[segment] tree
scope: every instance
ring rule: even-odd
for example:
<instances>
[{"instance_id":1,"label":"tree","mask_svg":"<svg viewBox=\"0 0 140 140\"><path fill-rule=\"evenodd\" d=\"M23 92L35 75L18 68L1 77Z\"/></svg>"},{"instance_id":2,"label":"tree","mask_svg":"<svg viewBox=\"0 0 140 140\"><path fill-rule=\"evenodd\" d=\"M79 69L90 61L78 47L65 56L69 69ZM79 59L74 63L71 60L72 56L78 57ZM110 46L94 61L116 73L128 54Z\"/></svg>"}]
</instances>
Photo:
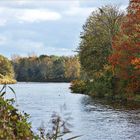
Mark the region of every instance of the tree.
<instances>
[{"instance_id":1,"label":"tree","mask_svg":"<svg viewBox=\"0 0 140 140\"><path fill-rule=\"evenodd\" d=\"M53 69L53 78L57 79L55 80L65 81L66 77L65 79L65 57L57 57L59 58L55 58L53 61L53 66L52 71Z\"/></svg>"},{"instance_id":2,"label":"tree","mask_svg":"<svg viewBox=\"0 0 140 140\"><path fill-rule=\"evenodd\" d=\"M88 18L86 23L83 27L84 31L81 34L81 40L79 48L80 63L81 63L82 68L88 76L88 79L92 79L101 72L104 71L104 68L107 64L108 66L108 57L112 52L112 37L118 32L120 23L121 23L123 15L123 13L119 11L117 7L111 6L105 6L101 8L100 8L96 11L92 13L90 17Z\"/></svg>"},{"instance_id":3,"label":"tree","mask_svg":"<svg viewBox=\"0 0 140 140\"><path fill-rule=\"evenodd\" d=\"M78 59L75 55L75 57L71 57L66 60L65 63L65 77L70 81L76 79L78 79L80 76L80 64Z\"/></svg>"},{"instance_id":4,"label":"tree","mask_svg":"<svg viewBox=\"0 0 140 140\"><path fill-rule=\"evenodd\" d=\"M119 78L121 83L123 83L122 88L125 93L139 93L140 91L140 47L140 1L138 0L130 0L130 3L128 9L128 13L126 16L126 20L122 23L120 31L114 38L113 41L113 53L110 57L109 59L111 64L112 64L112 68L115 74L115 76Z\"/></svg>"},{"instance_id":5,"label":"tree","mask_svg":"<svg viewBox=\"0 0 140 140\"><path fill-rule=\"evenodd\" d=\"M124 16L123 12L119 11L118 7L112 6L105 6L101 8L99 8L96 12L95 10L87 20L86 24L83 26L83 30L84 30L81 34L81 40L79 48L79 54L82 72L83 73L85 73L84 79L86 82L87 86L87 93L93 95L100 97L107 96L112 96L114 87L114 79L113 74L111 70L111 66L109 63L108 58L109 56L112 52L112 38L119 30L119 28Z\"/></svg>"},{"instance_id":6,"label":"tree","mask_svg":"<svg viewBox=\"0 0 140 140\"><path fill-rule=\"evenodd\" d=\"M1 55L0 56L0 75L9 77L10 78L14 78L14 74L13 67L10 61L5 57Z\"/></svg>"}]
</instances>

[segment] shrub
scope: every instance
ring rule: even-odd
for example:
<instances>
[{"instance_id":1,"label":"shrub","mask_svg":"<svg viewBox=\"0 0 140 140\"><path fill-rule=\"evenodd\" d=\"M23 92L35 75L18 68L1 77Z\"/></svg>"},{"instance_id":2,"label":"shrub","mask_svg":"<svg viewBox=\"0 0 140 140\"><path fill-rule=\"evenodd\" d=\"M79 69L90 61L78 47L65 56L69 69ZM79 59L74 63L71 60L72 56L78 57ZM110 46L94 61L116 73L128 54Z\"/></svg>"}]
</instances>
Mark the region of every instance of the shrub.
<instances>
[{"instance_id":1,"label":"shrub","mask_svg":"<svg viewBox=\"0 0 140 140\"><path fill-rule=\"evenodd\" d=\"M12 105L14 101L15 100L11 99L4 100L4 98L0 96L0 139L6 139L4 140L13 139L11 140L20 139L24 139L28 140L33 139L33 132L31 131L31 127L30 123L27 122L28 117L29 117L26 113L24 114L19 113L17 109L12 106L14 105Z\"/></svg>"},{"instance_id":2,"label":"shrub","mask_svg":"<svg viewBox=\"0 0 140 140\"><path fill-rule=\"evenodd\" d=\"M70 89L71 89L73 93L85 93L86 91L86 82L85 82L82 80L75 80L71 82L71 84Z\"/></svg>"}]
</instances>

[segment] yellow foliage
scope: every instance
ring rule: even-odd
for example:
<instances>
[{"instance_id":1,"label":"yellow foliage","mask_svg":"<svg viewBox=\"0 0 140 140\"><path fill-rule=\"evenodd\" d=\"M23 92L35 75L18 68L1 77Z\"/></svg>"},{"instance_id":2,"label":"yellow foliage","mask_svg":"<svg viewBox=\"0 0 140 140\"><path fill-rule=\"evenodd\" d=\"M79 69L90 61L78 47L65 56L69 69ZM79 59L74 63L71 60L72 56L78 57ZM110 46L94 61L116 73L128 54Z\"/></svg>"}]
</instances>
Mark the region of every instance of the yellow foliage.
<instances>
[{"instance_id":1,"label":"yellow foliage","mask_svg":"<svg viewBox=\"0 0 140 140\"><path fill-rule=\"evenodd\" d=\"M3 76L1 73L0 75L0 84L15 84L16 82L17 81L13 79L8 77L9 76Z\"/></svg>"}]
</instances>

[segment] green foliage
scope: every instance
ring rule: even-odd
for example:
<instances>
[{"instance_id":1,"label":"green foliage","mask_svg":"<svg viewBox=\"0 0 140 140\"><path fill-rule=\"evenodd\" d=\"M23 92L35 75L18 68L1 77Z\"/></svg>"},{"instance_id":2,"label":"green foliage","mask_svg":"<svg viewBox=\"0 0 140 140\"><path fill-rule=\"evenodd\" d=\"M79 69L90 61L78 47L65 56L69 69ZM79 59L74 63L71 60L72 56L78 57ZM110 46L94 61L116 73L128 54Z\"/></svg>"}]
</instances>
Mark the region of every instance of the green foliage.
<instances>
[{"instance_id":1,"label":"green foliage","mask_svg":"<svg viewBox=\"0 0 140 140\"><path fill-rule=\"evenodd\" d=\"M22 57L17 57L13 58L12 62L13 62L15 73L17 81L31 81L48 82L55 82L70 81L79 77L80 69L80 65L77 57L76 56L72 57L67 57L61 56L63 57L53 56L42 55L38 57L34 56L30 57L26 57L20 58Z\"/></svg>"},{"instance_id":2,"label":"green foliage","mask_svg":"<svg viewBox=\"0 0 140 140\"><path fill-rule=\"evenodd\" d=\"M139 102L140 102L140 95L135 95L134 101Z\"/></svg>"},{"instance_id":3,"label":"green foliage","mask_svg":"<svg viewBox=\"0 0 140 140\"><path fill-rule=\"evenodd\" d=\"M70 89L71 89L73 93L85 93L87 88L86 85L86 83L82 80L75 80L71 82L71 84Z\"/></svg>"},{"instance_id":4,"label":"green foliage","mask_svg":"<svg viewBox=\"0 0 140 140\"><path fill-rule=\"evenodd\" d=\"M114 88L115 90L115 84L114 86L115 81L114 77L113 77L111 72L105 72L107 73L103 73L105 74L97 78L90 82L90 80L87 85L87 90L89 94L89 95L102 98L105 97L109 98L113 98L113 94L115 94Z\"/></svg>"},{"instance_id":5,"label":"green foliage","mask_svg":"<svg viewBox=\"0 0 140 140\"><path fill-rule=\"evenodd\" d=\"M10 61L5 57L1 55L0 56L0 84L14 83L17 82L13 79L14 77L14 72L13 67Z\"/></svg>"},{"instance_id":6,"label":"green foliage","mask_svg":"<svg viewBox=\"0 0 140 140\"><path fill-rule=\"evenodd\" d=\"M122 12L119 11L116 7L110 6L105 6L92 13L90 17L88 18L86 23L83 27L84 31L81 34L81 42L79 48L79 55L81 66L82 72L84 76L80 76L86 81L86 93L92 96L108 98L120 100L139 100L139 94L140 88L139 84L140 78L140 65L139 50L140 46L139 41L139 29L140 5L138 1L130 2L130 6L128 8L128 14L124 17ZM73 87L76 89L78 85Z\"/></svg>"},{"instance_id":7,"label":"green foliage","mask_svg":"<svg viewBox=\"0 0 140 140\"><path fill-rule=\"evenodd\" d=\"M15 94L14 90L9 86L7 88L7 85L4 85L0 91L0 139L6 139L4 140L13 139L11 140L20 139L33 139L33 132L31 131L31 127L30 123L27 123L27 119L30 117L26 113L22 114L13 106L14 101L15 103L14 99L4 99L4 97L3 97L6 93L6 89L8 88ZM16 95L15 96L16 98Z\"/></svg>"},{"instance_id":8,"label":"green foliage","mask_svg":"<svg viewBox=\"0 0 140 140\"><path fill-rule=\"evenodd\" d=\"M15 103L14 99L4 99L4 94L6 94L6 85L4 85L0 92L0 139L8 140L10 139L14 140L19 139L33 139L33 132L31 131L31 127L30 123L27 122L27 120L29 117L29 115L25 113L23 114L20 113L13 105L14 101ZM15 94L14 90L10 87L9 87L12 91Z\"/></svg>"},{"instance_id":9,"label":"green foliage","mask_svg":"<svg viewBox=\"0 0 140 140\"><path fill-rule=\"evenodd\" d=\"M115 78L112 71L112 68L108 60L109 55L112 53L112 39L115 34L119 31L119 27L123 19L123 13L119 11L118 7L112 6L105 6L101 8L99 8L96 12L95 10L87 20L86 24L83 27L83 31L81 34L81 40L79 48L79 56L81 65L82 73L85 73L84 79L86 82L86 93L87 93L92 96L103 97L112 97L115 88L114 81Z\"/></svg>"},{"instance_id":10,"label":"green foliage","mask_svg":"<svg viewBox=\"0 0 140 140\"><path fill-rule=\"evenodd\" d=\"M110 53L111 55L112 49L112 37L117 33L119 29L119 25L122 20L123 15L116 7L110 6L105 6L101 8L100 8L96 11L92 13L90 17L88 18L86 23L83 27L83 31L81 34L81 40L79 48L79 53L81 66L85 73L87 73L88 77L89 80L89 78L91 79L95 77L96 72L101 71L104 69L104 65L108 65L108 57Z\"/></svg>"},{"instance_id":11,"label":"green foliage","mask_svg":"<svg viewBox=\"0 0 140 140\"><path fill-rule=\"evenodd\" d=\"M14 77L14 73L12 65L10 61L5 57L1 55L0 56L0 74L4 76L10 76L8 77L13 78Z\"/></svg>"}]
</instances>

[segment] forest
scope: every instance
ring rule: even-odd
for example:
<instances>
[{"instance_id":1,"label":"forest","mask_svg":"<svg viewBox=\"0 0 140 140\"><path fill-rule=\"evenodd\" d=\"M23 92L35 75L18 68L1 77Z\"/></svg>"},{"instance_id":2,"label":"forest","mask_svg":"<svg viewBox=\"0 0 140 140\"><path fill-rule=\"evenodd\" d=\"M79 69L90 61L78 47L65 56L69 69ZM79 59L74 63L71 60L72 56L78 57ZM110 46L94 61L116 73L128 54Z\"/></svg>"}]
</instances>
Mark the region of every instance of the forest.
<instances>
[{"instance_id":1,"label":"forest","mask_svg":"<svg viewBox=\"0 0 140 140\"><path fill-rule=\"evenodd\" d=\"M15 76L15 77L17 81L32 82L69 82L78 78L79 78L80 74L80 64L77 56L68 57L64 56L53 56L55 55L50 56L44 55L40 55L39 57L35 56L23 57L17 56L13 56L12 59L12 63L14 68Z\"/></svg>"},{"instance_id":2,"label":"forest","mask_svg":"<svg viewBox=\"0 0 140 140\"><path fill-rule=\"evenodd\" d=\"M38 57L36 56L22 57L15 55L12 58L12 60L9 60L5 57L1 55L0 56L0 79L1 79L0 83L13 83L17 82L13 79L15 79L20 82L20 81L27 82L69 82L73 80L78 79L80 76L80 65L79 60L77 56L72 56L68 57L64 56L54 56L41 55Z\"/></svg>"}]
</instances>

